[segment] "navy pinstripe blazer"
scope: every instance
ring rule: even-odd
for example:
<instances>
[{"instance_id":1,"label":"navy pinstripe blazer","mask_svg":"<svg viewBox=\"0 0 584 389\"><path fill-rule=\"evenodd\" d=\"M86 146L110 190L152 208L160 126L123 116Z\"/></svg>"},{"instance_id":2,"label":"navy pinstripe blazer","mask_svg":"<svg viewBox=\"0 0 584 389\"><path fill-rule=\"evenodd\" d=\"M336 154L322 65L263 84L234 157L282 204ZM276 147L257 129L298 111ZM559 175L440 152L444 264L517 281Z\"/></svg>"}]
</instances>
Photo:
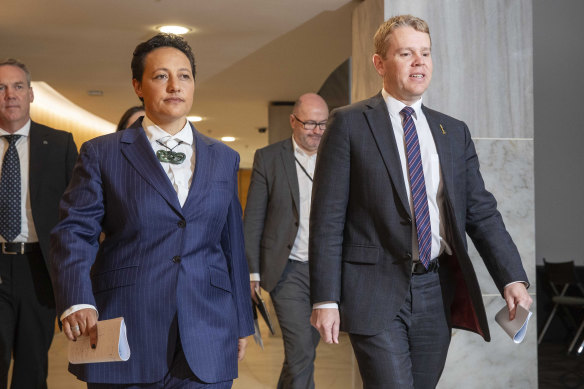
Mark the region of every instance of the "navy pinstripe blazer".
<instances>
[{"instance_id":1,"label":"navy pinstripe blazer","mask_svg":"<svg viewBox=\"0 0 584 389\"><path fill-rule=\"evenodd\" d=\"M237 376L237 339L253 334L253 322L250 303L249 274L244 252L240 204L237 195L238 154L220 142L204 136L193 128L195 145L196 165L189 194L183 208L179 203L177 195L154 153L142 127L136 127L94 139L83 145L69 186L60 204L60 223L52 230L50 260L58 312L76 304L92 304L98 308L100 320L124 316L132 354L128 362L70 365L70 371L86 382L119 383L155 382L163 378L173 357L176 333L173 320L177 321L182 346L191 369L203 381L214 382L232 379ZM106 237L100 246L98 238L102 229Z\"/></svg>"}]
</instances>

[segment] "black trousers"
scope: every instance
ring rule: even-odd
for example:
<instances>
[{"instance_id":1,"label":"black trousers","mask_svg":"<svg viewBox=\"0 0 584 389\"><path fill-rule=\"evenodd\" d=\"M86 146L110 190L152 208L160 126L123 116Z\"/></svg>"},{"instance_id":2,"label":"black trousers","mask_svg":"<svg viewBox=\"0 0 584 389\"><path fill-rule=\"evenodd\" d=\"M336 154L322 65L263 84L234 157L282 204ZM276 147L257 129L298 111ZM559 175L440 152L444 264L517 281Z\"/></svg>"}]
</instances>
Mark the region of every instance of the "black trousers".
<instances>
[{"instance_id":1,"label":"black trousers","mask_svg":"<svg viewBox=\"0 0 584 389\"><path fill-rule=\"evenodd\" d=\"M435 388L443 370L451 337L451 328L449 312L444 307L449 307L453 297L452 291L446 286L451 282L445 278L449 275L442 271L434 271L425 274L413 275L406 300L393 320L383 332L372 336L350 334L350 338L359 367L365 389L428 389Z\"/></svg>"},{"instance_id":2,"label":"black trousers","mask_svg":"<svg viewBox=\"0 0 584 389\"><path fill-rule=\"evenodd\" d=\"M53 338L56 313L52 288L47 269L42 254L40 250L31 253L14 255L0 254L0 388L7 389L8 372L12 354L14 360L11 389L26 389L47 388L46 380L48 367L48 352Z\"/></svg>"}]
</instances>

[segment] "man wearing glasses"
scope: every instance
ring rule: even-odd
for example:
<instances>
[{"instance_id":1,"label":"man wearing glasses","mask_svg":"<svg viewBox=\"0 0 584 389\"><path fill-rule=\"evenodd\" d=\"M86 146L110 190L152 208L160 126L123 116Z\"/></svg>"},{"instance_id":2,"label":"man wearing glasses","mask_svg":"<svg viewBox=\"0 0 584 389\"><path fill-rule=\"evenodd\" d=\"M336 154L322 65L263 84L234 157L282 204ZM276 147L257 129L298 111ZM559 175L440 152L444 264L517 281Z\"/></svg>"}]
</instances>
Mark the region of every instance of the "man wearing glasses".
<instances>
[{"instance_id":1,"label":"man wearing glasses","mask_svg":"<svg viewBox=\"0 0 584 389\"><path fill-rule=\"evenodd\" d=\"M284 341L285 357L278 385L278 389L297 388L314 388L313 374L314 370L315 351L319 341L319 334L310 324L311 307L310 300L308 254L309 220L311 202L312 182L317 150L328 119L328 107L324 99L312 92L301 96L296 103L290 116L292 137L256 151L251 179L244 216L244 227L246 254L250 271L251 296L255 300L260 286L269 292L277 314Z\"/></svg>"}]
</instances>

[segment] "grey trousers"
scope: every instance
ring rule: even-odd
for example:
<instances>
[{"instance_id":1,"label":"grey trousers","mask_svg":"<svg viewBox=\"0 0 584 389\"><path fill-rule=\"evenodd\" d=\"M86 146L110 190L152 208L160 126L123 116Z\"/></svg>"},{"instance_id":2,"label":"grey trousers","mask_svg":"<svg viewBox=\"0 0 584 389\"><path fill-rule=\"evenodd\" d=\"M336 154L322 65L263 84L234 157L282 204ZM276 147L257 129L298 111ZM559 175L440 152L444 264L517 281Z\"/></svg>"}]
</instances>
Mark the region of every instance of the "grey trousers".
<instances>
[{"instance_id":1,"label":"grey trousers","mask_svg":"<svg viewBox=\"0 0 584 389\"><path fill-rule=\"evenodd\" d=\"M279 282L270 295L276 311L283 337L285 357L277 388L282 389L314 389L314 362L316 355L316 348L320 339L318 331L310 325L310 318L312 307L310 301L309 274L309 264L293 261L289 261Z\"/></svg>"},{"instance_id":2,"label":"grey trousers","mask_svg":"<svg viewBox=\"0 0 584 389\"><path fill-rule=\"evenodd\" d=\"M445 292L449 288L442 288L439 272L431 272L421 275L413 275L408 295L398 314L383 332L372 336L350 334L350 338L359 367L365 389L426 389L435 388L443 370L451 337L451 328L445 306L450 306L452 296ZM442 284L449 281L443 280Z\"/></svg>"}]
</instances>

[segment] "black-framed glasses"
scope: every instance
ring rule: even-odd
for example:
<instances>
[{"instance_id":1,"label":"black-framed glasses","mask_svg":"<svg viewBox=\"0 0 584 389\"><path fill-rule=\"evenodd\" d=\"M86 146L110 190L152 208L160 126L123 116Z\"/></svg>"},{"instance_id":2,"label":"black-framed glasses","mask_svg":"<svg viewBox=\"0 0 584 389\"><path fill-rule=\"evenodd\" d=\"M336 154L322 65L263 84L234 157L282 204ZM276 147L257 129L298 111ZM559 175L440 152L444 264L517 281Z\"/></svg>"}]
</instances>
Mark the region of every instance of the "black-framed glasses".
<instances>
[{"instance_id":1,"label":"black-framed glasses","mask_svg":"<svg viewBox=\"0 0 584 389\"><path fill-rule=\"evenodd\" d=\"M309 131L313 131L317 126L322 130L326 130L326 126L327 122L325 121L320 122L312 121L307 121L305 122L301 120L294 114L293 113L294 118L303 125L304 129Z\"/></svg>"}]
</instances>

